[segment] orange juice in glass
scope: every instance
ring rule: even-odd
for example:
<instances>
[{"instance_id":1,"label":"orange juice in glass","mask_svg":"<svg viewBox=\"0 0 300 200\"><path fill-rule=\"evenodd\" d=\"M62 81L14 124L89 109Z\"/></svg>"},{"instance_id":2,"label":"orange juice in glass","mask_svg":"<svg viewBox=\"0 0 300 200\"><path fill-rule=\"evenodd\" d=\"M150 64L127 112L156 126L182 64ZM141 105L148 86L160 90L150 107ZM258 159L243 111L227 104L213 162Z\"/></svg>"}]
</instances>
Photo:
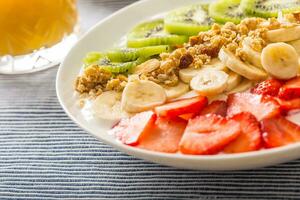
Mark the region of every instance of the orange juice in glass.
<instances>
[{"instance_id":1,"label":"orange juice in glass","mask_svg":"<svg viewBox=\"0 0 300 200\"><path fill-rule=\"evenodd\" d=\"M76 34L74 34L75 27L77 23L77 19L76 0L0 0L0 73L23 73L35 71L50 67L57 64L62 58L70 47L77 39Z\"/></svg>"}]
</instances>

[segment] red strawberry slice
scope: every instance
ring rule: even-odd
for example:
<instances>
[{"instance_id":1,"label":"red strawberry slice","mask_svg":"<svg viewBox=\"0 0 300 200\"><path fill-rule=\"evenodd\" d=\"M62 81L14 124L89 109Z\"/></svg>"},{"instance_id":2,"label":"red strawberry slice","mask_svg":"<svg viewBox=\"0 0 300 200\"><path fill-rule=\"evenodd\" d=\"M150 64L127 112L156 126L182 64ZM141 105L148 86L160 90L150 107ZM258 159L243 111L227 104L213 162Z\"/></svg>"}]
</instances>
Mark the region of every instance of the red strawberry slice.
<instances>
[{"instance_id":1,"label":"red strawberry slice","mask_svg":"<svg viewBox=\"0 0 300 200\"><path fill-rule=\"evenodd\" d=\"M169 103L155 108L155 111L158 116L166 117L170 117L172 118L177 117L181 115L195 113L193 114L197 114L200 113L205 106L206 106L208 101L206 97L201 96L197 96L199 97L196 97L185 99L180 100Z\"/></svg>"},{"instance_id":2,"label":"red strawberry slice","mask_svg":"<svg viewBox=\"0 0 300 200\"><path fill-rule=\"evenodd\" d=\"M227 109L227 103L225 101L221 101L217 100L218 101L214 101L202 110L201 115L212 114L220 115L221 116L226 117Z\"/></svg>"},{"instance_id":3,"label":"red strawberry slice","mask_svg":"<svg viewBox=\"0 0 300 200\"><path fill-rule=\"evenodd\" d=\"M180 151L185 154L204 155L215 154L222 150L224 147L237 138L240 134L241 130L240 125L237 121L224 118L220 116L216 115L202 115L190 120L182 138L180 142L179 147Z\"/></svg>"},{"instance_id":4,"label":"red strawberry slice","mask_svg":"<svg viewBox=\"0 0 300 200\"><path fill-rule=\"evenodd\" d=\"M186 121L178 118L179 119L172 119L168 118L158 117L157 119L151 128L147 129L147 131L143 133L139 141L140 141L137 147L149 150L168 153L174 153L178 151L179 145L180 140L183 134L186 127L187 123Z\"/></svg>"},{"instance_id":5,"label":"red strawberry slice","mask_svg":"<svg viewBox=\"0 0 300 200\"><path fill-rule=\"evenodd\" d=\"M280 98L288 100L296 98L300 98L300 77L295 77L297 78L292 79L284 84L281 88L278 95Z\"/></svg>"},{"instance_id":6,"label":"red strawberry slice","mask_svg":"<svg viewBox=\"0 0 300 200\"><path fill-rule=\"evenodd\" d=\"M298 142L300 142L300 126L297 125L281 116L276 118L268 119L264 119L261 123L263 132L263 139L267 148L271 148L283 146L293 143Z\"/></svg>"},{"instance_id":7,"label":"red strawberry slice","mask_svg":"<svg viewBox=\"0 0 300 200\"><path fill-rule=\"evenodd\" d=\"M283 114L285 114L290 111L292 110L299 109L300 109L300 98L290 100L286 100L278 98L275 98L278 103L279 103L280 107L281 110Z\"/></svg>"},{"instance_id":8,"label":"red strawberry slice","mask_svg":"<svg viewBox=\"0 0 300 200\"><path fill-rule=\"evenodd\" d=\"M235 120L240 123L241 129L241 135L227 146L225 147L224 152L227 153L239 153L253 151L259 150L262 146L262 134L261 132L259 123L254 116L250 113L240 113L240 114L233 116L232 119Z\"/></svg>"},{"instance_id":9,"label":"red strawberry slice","mask_svg":"<svg viewBox=\"0 0 300 200\"><path fill-rule=\"evenodd\" d=\"M186 120L187 121L193 118L193 116L194 118L196 114L194 113L187 113L189 114L184 114L179 116L180 118Z\"/></svg>"},{"instance_id":10,"label":"red strawberry slice","mask_svg":"<svg viewBox=\"0 0 300 200\"><path fill-rule=\"evenodd\" d=\"M257 119L257 120L261 120L265 118L271 118L280 114L280 109L279 105L275 100L271 98L267 98L262 95L253 94L248 92L243 92L245 93L237 93L229 95L227 103L228 103L228 108L227 113L230 117L240 113L243 112L249 112L253 114Z\"/></svg>"},{"instance_id":11,"label":"red strawberry slice","mask_svg":"<svg viewBox=\"0 0 300 200\"><path fill-rule=\"evenodd\" d=\"M148 131L153 125L155 121L156 117L156 115L151 111L147 111L149 112L144 112L137 114L134 116L130 118L125 118L121 120L119 124L116 125L113 129L108 132L113 135L124 144L135 146L139 141L139 139L143 133Z\"/></svg>"},{"instance_id":12,"label":"red strawberry slice","mask_svg":"<svg viewBox=\"0 0 300 200\"><path fill-rule=\"evenodd\" d=\"M270 79L262 82L256 85L251 91L251 92L255 94L268 95L273 96L277 96L280 89L282 85L282 83L278 80L274 79Z\"/></svg>"}]
</instances>

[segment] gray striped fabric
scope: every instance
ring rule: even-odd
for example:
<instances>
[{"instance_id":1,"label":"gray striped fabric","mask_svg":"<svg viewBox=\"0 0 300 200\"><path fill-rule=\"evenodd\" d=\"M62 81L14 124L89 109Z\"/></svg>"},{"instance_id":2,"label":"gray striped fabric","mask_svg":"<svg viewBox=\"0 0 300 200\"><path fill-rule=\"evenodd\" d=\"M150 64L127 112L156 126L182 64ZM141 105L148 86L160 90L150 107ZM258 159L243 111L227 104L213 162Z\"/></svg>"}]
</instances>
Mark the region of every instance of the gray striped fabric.
<instances>
[{"instance_id":1,"label":"gray striped fabric","mask_svg":"<svg viewBox=\"0 0 300 200\"><path fill-rule=\"evenodd\" d=\"M12 199L17 200L31 200L82 199L86 200L103 199L227 199L300 199L300 160L281 165L258 170L231 172L201 172L176 169L146 162L124 154L98 141L76 126L66 115L58 103L55 92L55 79L57 67L43 72L28 75L10 76L0 75L0 200ZM100 1L102 6L109 4L111 11L130 1L118 1ZM93 0L89 2L97 2Z\"/></svg>"}]
</instances>

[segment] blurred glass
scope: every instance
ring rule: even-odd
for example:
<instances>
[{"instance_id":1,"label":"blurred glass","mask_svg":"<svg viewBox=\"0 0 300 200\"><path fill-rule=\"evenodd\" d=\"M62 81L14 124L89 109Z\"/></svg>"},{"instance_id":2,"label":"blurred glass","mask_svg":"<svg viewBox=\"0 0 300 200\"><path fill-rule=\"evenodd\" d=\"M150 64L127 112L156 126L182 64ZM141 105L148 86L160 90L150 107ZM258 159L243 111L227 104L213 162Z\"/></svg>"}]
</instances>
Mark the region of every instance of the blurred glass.
<instances>
[{"instance_id":1,"label":"blurred glass","mask_svg":"<svg viewBox=\"0 0 300 200\"><path fill-rule=\"evenodd\" d=\"M21 73L26 73L41 70L58 64L72 45L76 42L77 38L76 31L77 18L76 0L0 0L0 73L14 74Z\"/></svg>"}]
</instances>

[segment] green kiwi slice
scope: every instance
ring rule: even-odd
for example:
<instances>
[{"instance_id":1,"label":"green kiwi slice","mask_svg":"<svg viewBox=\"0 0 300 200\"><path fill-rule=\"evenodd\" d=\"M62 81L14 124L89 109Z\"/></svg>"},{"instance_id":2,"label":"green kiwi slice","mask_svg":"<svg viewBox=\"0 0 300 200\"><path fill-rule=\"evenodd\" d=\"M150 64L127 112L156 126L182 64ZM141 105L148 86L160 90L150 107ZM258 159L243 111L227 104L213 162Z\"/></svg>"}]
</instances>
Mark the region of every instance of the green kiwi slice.
<instances>
[{"instance_id":1,"label":"green kiwi slice","mask_svg":"<svg viewBox=\"0 0 300 200\"><path fill-rule=\"evenodd\" d=\"M212 18L209 17L208 12L208 5L204 4L198 4L196 5L188 6L174 10L167 14L167 15L164 20L165 24L165 28L169 33L181 35L187 35L191 36L196 35L200 32L209 30L213 22Z\"/></svg>"},{"instance_id":2,"label":"green kiwi slice","mask_svg":"<svg viewBox=\"0 0 300 200\"><path fill-rule=\"evenodd\" d=\"M170 46L166 45L161 45L159 46L152 46L140 48L126 48L111 50L107 52L106 51L106 55L111 61L116 62L127 62L136 60L140 57L148 58L155 55L158 55L164 52L168 52L171 50Z\"/></svg>"},{"instance_id":3,"label":"green kiwi slice","mask_svg":"<svg viewBox=\"0 0 300 200\"><path fill-rule=\"evenodd\" d=\"M142 23L138 25L131 30L127 36L127 46L130 48L137 48L149 46L164 45L180 45L188 41L188 36L169 34L164 30L164 20L162 19L157 19L159 20L155 20Z\"/></svg>"},{"instance_id":4,"label":"green kiwi slice","mask_svg":"<svg viewBox=\"0 0 300 200\"><path fill-rule=\"evenodd\" d=\"M128 62L135 61L139 58L142 57L146 59L147 58L158 55L164 52L170 52L171 48L170 46L166 45L162 45L158 46L152 46L140 48L124 48L111 50L107 52L103 53L99 52L89 52L83 60L85 66L88 66L92 64L99 64L99 60L103 59L102 61L106 63L109 59L110 62L117 63L124 63Z\"/></svg>"},{"instance_id":5,"label":"green kiwi slice","mask_svg":"<svg viewBox=\"0 0 300 200\"><path fill-rule=\"evenodd\" d=\"M104 55L99 52L89 52L85 57L83 60L84 65L87 66L98 63L98 62Z\"/></svg>"},{"instance_id":6,"label":"green kiwi slice","mask_svg":"<svg viewBox=\"0 0 300 200\"><path fill-rule=\"evenodd\" d=\"M121 63L117 62L112 62L109 58L105 57L105 58L100 59L98 65L99 67L112 73L118 74L123 73L130 73L133 69L135 67L141 64L147 60L147 58L141 57L140 57L135 61Z\"/></svg>"},{"instance_id":7,"label":"green kiwi slice","mask_svg":"<svg viewBox=\"0 0 300 200\"><path fill-rule=\"evenodd\" d=\"M241 8L246 12L249 14L254 15L259 17L263 17L267 18L272 17L277 17L279 11L282 11L282 13L291 13L296 11L300 11L300 0L242 0L241 3Z\"/></svg>"},{"instance_id":8,"label":"green kiwi slice","mask_svg":"<svg viewBox=\"0 0 300 200\"><path fill-rule=\"evenodd\" d=\"M240 7L240 1L242 0L218 0L218 1L211 3L209 7L209 15L217 22L221 23L232 22L237 24L240 23L241 20L246 17L246 16L243 11Z\"/></svg>"}]
</instances>

